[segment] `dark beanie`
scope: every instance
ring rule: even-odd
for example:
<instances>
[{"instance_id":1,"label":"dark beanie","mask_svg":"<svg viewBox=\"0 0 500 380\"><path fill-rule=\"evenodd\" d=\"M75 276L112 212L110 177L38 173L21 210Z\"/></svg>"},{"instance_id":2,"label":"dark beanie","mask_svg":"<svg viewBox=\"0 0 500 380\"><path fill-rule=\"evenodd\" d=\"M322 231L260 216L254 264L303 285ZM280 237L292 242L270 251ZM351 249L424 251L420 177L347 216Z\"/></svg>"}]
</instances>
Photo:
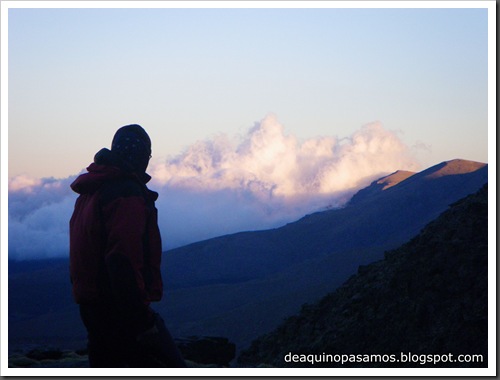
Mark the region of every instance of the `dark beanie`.
<instances>
[{"instance_id":1,"label":"dark beanie","mask_svg":"<svg viewBox=\"0 0 500 380\"><path fill-rule=\"evenodd\" d=\"M124 126L118 129L113 138L112 142L111 151L117 155L130 167L131 171L139 173L145 172L148 165L151 153L151 141L147 133L140 125L133 124Z\"/></svg>"}]
</instances>

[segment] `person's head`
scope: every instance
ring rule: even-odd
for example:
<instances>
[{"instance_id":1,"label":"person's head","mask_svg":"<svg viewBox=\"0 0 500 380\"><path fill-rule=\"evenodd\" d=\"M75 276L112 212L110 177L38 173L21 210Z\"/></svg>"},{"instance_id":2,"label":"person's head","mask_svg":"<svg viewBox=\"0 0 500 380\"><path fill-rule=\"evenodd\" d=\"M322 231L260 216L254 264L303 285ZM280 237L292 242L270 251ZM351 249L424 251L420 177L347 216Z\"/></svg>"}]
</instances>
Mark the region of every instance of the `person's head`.
<instances>
[{"instance_id":1,"label":"person's head","mask_svg":"<svg viewBox=\"0 0 500 380\"><path fill-rule=\"evenodd\" d=\"M141 173L145 172L151 157L151 141L147 133L140 125L134 124L124 126L118 129L113 138L111 147L111 151L117 155L130 167L133 172Z\"/></svg>"}]
</instances>

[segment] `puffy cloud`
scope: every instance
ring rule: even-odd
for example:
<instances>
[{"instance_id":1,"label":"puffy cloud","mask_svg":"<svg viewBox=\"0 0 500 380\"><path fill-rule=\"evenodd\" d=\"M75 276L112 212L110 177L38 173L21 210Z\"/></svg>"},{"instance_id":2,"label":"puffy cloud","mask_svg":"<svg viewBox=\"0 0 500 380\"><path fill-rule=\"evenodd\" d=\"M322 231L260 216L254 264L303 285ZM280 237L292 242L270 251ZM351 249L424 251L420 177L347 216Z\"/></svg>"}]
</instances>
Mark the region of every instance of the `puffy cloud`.
<instances>
[{"instance_id":1,"label":"puffy cloud","mask_svg":"<svg viewBox=\"0 0 500 380\"><path fill-rule=\"evenodd\" d=\"M39 179L32 178L25 175L20 175L9 179L9 186L8 184L9 191L16 192L18 191L31 192L35 186L39 186L42 181Z\"/></svg>"},{"instance_id":2,"label":"puffy cloud","mask_svg":"<svg viewBox=\"0 0 500 380\"><path fill-rule=\"evenodd\" d=\"M399 169L417 170L419 166L406 146L395 133L387 130L379 123L367 124L345 139L331 136L313 138L302 141L292 135L285 134L284 128L272 114L256 124L245 135L238 138L222 135L194 143L177 156L151 163L148 172L154 177L149 186L160 193L158 203L160 228L166 249L215 236L246 230L273 228L297 219L306 214L327 207L338 207L343 205L357 189L367 185L374 179ZM16 177L9 180L9 256L19 258L66 255L68 251L68 224L76 196L68 187L74 176L63 180Z\"/></svg>"},{"instance_id":3,"label":"puffy cloud","mask_svg":"<svg viewBox=\"0 0 500 380\"><path fill-rule=\"evenodd\" d=\"M69 221L76 196L69 188L69 184L74 180L75 176L64 179L45 178L41 179L32 179L23 175L9 179L8 220L9 258L23 259L36 257L41 258L56 257L68 254L68 231Z\"/></svg>"},{"instance_id":4,"label":"puffy cloud","mask_svg":"<svg viewBox=\"0 0 500 380\"><path fill-rule=\"evenodd\" d=\"M300 142L296 137L285 135L283 126L272 116L268 116L261 122L256 124L241 141L234 141L224 136L209 140L197 142L181 154L164 162L157 163L149 169L157 185L184 188L209 190L230 189L246 189L255 194L261 193L277 197L314 196L321 194L330 194L355 188L368 177L398 169L415 169L419 166L410 154L407 146L401 142L395 133L385 130L380 123L367 124L349 138L321 137Z\"/></svg>"}]
</instances>

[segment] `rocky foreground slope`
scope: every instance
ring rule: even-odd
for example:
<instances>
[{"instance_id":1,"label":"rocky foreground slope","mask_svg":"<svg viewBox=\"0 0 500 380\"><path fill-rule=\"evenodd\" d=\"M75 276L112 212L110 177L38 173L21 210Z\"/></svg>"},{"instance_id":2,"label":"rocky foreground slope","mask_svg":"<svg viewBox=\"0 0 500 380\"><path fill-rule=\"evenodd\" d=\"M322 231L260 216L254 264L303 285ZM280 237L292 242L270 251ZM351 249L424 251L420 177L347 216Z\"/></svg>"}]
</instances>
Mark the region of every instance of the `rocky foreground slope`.
<instances>
[{"instance_id":1,"label":"rocky foreground slope","mask_svg":"<svg viewBox=\"0 0 500 380\"><path fill-rule=\"evenodd\" d=\"M316 304L304 306L299 314L288 319L274 331L254 341L249 349L240 354L239 364L243 366L268 365L280 367L289 366L312 366L304 357L292 362L290 354L337 354L383 354L387 361L379 363L358 361L343 363L344 367L414 367L425 366L464 367L487 367L488 317L488 217L487 184L477 192L455 203L437 219L429 224L413 239L398 249L386 252L385 259L359 268L358 274L354 275L342 286ZM423 355L438 354L442 360L438 363L429 363ZM417 361L402 362L402 353L412 355ZM343 365L339 363L314 363L315 366L335 367ZM470 362L457 362L458 356L465 354ZM389 360L391 354L395 355L394 363Z\"/></svg>"}]
</instances>

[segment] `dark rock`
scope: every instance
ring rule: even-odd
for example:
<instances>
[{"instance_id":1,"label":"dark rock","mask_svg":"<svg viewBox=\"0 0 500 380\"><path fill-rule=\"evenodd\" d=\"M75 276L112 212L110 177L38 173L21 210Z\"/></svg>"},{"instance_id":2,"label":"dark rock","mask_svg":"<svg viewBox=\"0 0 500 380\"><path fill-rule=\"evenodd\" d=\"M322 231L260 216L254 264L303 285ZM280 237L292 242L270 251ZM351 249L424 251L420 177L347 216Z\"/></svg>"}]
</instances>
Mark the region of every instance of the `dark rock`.
<instances>
[{"instance_id":1,"label":"dark rock","mask_svg":"<svg viewBox=\"0 0 500 380\"><path fill-rule=\"evenodd\" d=\"M191 361L202 364L215 364L221 366L229 366L229 364L235 357L237 347L226 338L222 337L198 337L192 336L186 338L176 339L176 343L184 358Z\"/></svg>"},{"instance_id":2,"label":"dark rock","mask_svg":"<svg viewBox=\"0 0 500 380\"><path fill-rule=\"evenodd\" d=\"M75 350L75 353L80 356L84 356L88 355L88 348L86 347L84 348L82 348Z\"/></svg>"},{"instance_id":3,"label":"dark rock","mask_svg":"<svg viewBox=\"0 0 500 380\"><path fill-rule=\"evenodd\" d=\"M35 348L37 349L30 350L25 356L31 359L40 361L41 360L58 360L62 358L63 354L63 353L60 349L54 348L48 348L44 349L40 348Z\"/></svg>"}]
</instances>

